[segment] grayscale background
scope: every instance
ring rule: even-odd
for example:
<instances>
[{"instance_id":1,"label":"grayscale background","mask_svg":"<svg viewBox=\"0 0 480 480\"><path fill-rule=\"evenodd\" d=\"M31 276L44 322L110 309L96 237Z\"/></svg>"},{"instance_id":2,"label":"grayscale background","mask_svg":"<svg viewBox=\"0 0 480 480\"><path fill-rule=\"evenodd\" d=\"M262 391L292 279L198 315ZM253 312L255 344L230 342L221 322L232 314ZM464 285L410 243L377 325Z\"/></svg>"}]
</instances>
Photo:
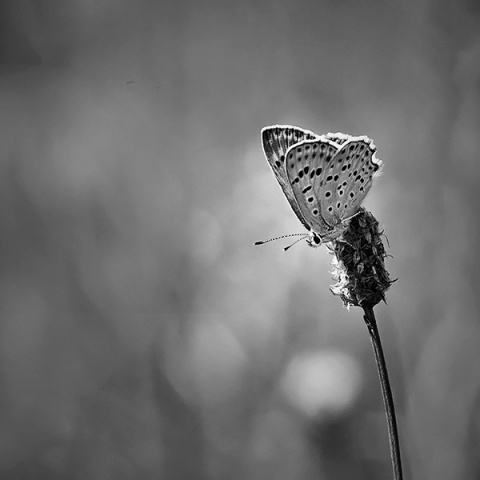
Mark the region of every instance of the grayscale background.
<instances>
[{"instance_id":1,"label":"grayscale background","mask_svg":"<svg viewBox=\"0 0 480 480\"><path fill-rule=\"evenodd\" d=\"M389 241L387 266L395 283L376 312L393 383L406 478L415 480L480 479L480 153L480 3L473 1L179 0L3 0L0 11L0 479L22 479L367 480L392 478L383 408L371 347L360 309L347 310L329 291L331 258L323 248L312 250L303 242L284 254L285 240L254 248L253 241L303 230L279 188L261 151L260 131L265 125L291 123L320 133L341 131L373 138L386 167L364 203L384 227Z\"/></svg>"}]
</instances>

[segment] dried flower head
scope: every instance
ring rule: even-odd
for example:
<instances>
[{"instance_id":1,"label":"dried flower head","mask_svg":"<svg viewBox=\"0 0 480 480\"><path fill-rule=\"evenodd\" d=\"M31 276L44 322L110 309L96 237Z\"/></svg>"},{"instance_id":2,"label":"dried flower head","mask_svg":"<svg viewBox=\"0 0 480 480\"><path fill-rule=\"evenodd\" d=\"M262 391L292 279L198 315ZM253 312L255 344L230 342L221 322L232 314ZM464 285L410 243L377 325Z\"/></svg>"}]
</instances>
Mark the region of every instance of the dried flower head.
<instances>
[{"instance_id":1,"label":"dried flower head","mask_svg":"<svg viewBox=\"0 0 480 480\"><path fill-rule=\"evenodd\" d=\"M329 249L334 256L332 273L334 279L337 283L331 287L332 294L339 295L347 308L351 306L372 307L381 301L385 301L385 293L393 282L386 269L384 261L386 254L382 239L383 231L379 228L379 224L373 215L362 207L359 211L351 220L348 228L341 237L331 242Z\"/></svg>"}]
</instances>

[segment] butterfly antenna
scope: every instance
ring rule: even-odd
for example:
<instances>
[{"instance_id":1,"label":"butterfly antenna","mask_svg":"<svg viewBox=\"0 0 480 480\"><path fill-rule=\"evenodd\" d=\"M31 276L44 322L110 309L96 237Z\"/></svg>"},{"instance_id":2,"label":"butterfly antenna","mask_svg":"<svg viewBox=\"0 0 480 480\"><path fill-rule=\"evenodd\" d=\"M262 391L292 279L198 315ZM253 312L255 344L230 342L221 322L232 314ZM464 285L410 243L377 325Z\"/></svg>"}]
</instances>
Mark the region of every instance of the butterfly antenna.
<instances>
[{"instance_id":1,"label":"butterfly antenna","mask_svg":"<svg viewBox=\"0 0 480 480\"><path fill-rule=\"evenodd\" d=\"M298 239L288 246L286 247L284 247L284 251L286 251L299 242L305 238L306 238L310 235L307 234L305 235L301 238Z\"/></svg>"},{"instance_id":2,"label":"butterfly antenna","mask_svg":"<svg viewBox=\"0 0 480 480\"><path fill-rule=\"evenodd\" d=\"M276 237L272 238L262 241L258 241L253 244L256 245L262 245L270 242L273 241L289 237L296 236L301 236L303 237L295 242L294 243L294 244L306 237L308 237L308 234L302 233L299 233L295 234L289 234Z\"/></svg>"}]
</instances>

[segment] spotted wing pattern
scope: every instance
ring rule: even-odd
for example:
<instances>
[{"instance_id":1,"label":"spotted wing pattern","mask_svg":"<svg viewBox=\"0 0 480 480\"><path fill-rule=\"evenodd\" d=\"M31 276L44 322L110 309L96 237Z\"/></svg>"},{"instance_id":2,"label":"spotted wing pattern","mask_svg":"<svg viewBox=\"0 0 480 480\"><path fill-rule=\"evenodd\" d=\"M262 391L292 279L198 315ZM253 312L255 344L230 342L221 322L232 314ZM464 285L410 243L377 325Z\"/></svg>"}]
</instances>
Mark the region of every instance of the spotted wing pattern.
<instances>
[{"instance_id":1,"label":"spotted wing pattern","mask_svg":"<svg viewBox=\"0 0 480 480\"><path fill-rule=\"evenodd\" d=\"M301 142L288 150L286 168L288 177L295 198L304 218L314 232L318 233L321 238L327 241L339 236L346 229L346 220L356 213L371 186L374 174L378 172L382 163L374 157L376 149L372 142L366 137L352 137L341 134L328 134L313 141L309 140Z\"/></svg>"},{"instance_id":2,"label":"spotted wing pattern","mask_svg":"<svg viewBox=\"0 0 480 480\"><path fill-rule=\"evenodd\" d=\"M376 149L372 142L366 137L350 137L342 146L330 163L325 181L322 186L318 185L316 192L319 197L322 213L327 223L331 225L338 225L355 214L371 187L374 174L379 170L381 164L374 162L374 156Z\"/></svg>"},{"instance_id":3,"label":"spotted wing pattern","mask_svg":"<svg viewBox=\"0 0 480 480\"><path fill-rule=\"evenodd\" d=\"M306 221L298 205L285 169L285 156L288 149L292 146L300 142L307 140L312 140L320 137L312 132L301 128L285 125L275 125L273 126L262 128L262 144L265 155L270 166L290 205L299 219L306 228L310 229L309 225Z\"/></svg>"},{"instance_id":4,"label":"spotted wing pattern","mask_svg":"<svg viewBox=\"0 0 480 480\"><path fill-rule=\"evenodd\" d=\"M292 147L287 151L286 158L286 169L289 181L292 187L293 194L309 228L322 237L332 231L333 225L328 224L325 220L322 213L321 197L319 195L321 188L325 180L329 165L339 149L339 145L323 137L312 141L310 140L302 142Z\"/></svg>"}]
</instances>

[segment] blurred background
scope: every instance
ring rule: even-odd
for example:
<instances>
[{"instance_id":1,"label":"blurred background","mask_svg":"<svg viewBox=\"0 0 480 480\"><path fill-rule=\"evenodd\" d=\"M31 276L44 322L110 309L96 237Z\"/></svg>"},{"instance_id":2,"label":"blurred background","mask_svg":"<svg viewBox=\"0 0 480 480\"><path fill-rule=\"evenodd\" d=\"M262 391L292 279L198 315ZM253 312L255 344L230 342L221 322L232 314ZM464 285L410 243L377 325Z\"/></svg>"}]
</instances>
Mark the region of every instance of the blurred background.
<instances>
[{"instance_id":1,"label":"blurred background","mask_svg":"<svg viewBox=\"0 0 480 480\"><path fill-rule=\"evenodd\" d=\"M475 1L395 1L151 0L4 0L0 5L0 479L329 479L391 479L386 424L373 356L360 308L347 309L329 292L331 259L325 248L311 249L303 242L284 254L282 241L254 248L253 241L303 231L271 173L260 146L260 131L265 125L291 123L320 133L341 131L373 138L386 168L364 203L384 227L389 241L387 267L396 282L376 310L396 402L406 478L428 480L480 478L480 335L479 256L475 249L480 241L480 4Z\"/></svg>"}]
</instances>

